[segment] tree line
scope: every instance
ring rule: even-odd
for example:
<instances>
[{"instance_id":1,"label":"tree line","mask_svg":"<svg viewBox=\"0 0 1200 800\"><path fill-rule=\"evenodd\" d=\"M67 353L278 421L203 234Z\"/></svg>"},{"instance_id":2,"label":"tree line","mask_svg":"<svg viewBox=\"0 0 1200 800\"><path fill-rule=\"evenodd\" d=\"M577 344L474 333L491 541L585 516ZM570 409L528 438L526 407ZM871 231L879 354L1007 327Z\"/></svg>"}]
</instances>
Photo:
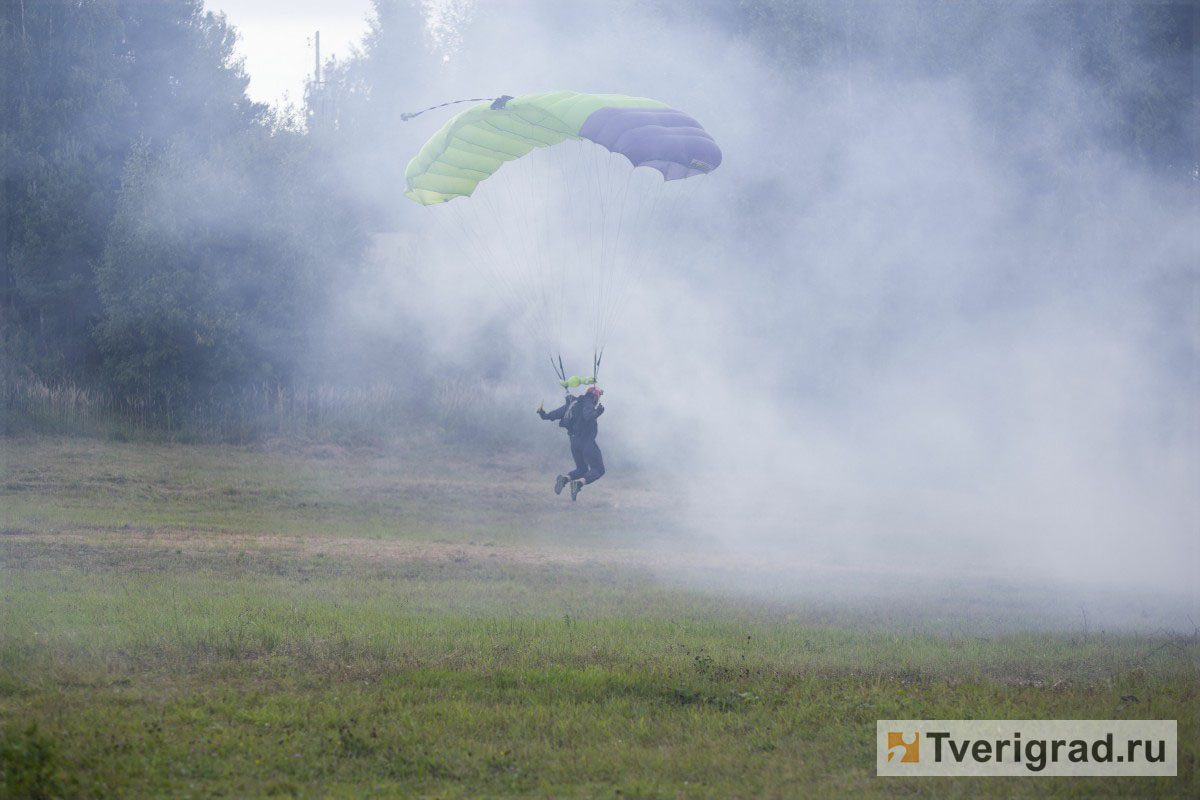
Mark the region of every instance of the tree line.
<instances>
[{"instance_id":1,"label":"tree line","mask_svg":"<svg viewBox=\"0 0 1200 800\"><path fill-rule=\"evenodd\" d=\"M5 2L0 23L0 51L3 55L3 110L0 114L0 159L4 163L0 255L0 322L6 375L106 385L163 403L250 380L285 383L294 376L296 354L334 274L353 265L364 237L346 205L318 203L333 181L303 133L245 95L248 78L234 54L235 32L223 17L204 11L201 0L84 0L80 2Z\"/></svg>"},{"instance_id":2,"label":"tree line","mask_svg":"<svg viewBox=\"0 0 1200 800\"><path fill-rule=\"evenodd\" d=\"M321 337L332 291L359 270L372 232L389 224L379 200L402 174L403 162L359 164L353 193L346 177L357 153L382 140L413 101L414 59L422 59L420 10L406 0L376 0L373 22L358 56L330 66L326 84L307 98L308 125L246 97L248 77L235 52L236 31L223 16L206 11L201 0L4 0L0 14L0 348L0 374L6 380L70 381L108 388L168 409L248 385L287 387L307 378L313 337ZM1132 158L1179 180L1195 180L1197 108L1193 49L1198 17L1195 4L832 2L827 0L700 1L658 5L664 27L681 15L751 44L793 79L843 64L889 73L954 71L976 81L998 126L1020 110L1022 92L1041 79L1038 72L1063 61L1095 83L1095 101L1112 106L1104 136ZM1040 30L1042 45L1004 55L1005 32ZM613 13L613 4L600 4L591 13ZM1129 75L1130 53L1140 67Z\"/></svg>"}]
</instances>

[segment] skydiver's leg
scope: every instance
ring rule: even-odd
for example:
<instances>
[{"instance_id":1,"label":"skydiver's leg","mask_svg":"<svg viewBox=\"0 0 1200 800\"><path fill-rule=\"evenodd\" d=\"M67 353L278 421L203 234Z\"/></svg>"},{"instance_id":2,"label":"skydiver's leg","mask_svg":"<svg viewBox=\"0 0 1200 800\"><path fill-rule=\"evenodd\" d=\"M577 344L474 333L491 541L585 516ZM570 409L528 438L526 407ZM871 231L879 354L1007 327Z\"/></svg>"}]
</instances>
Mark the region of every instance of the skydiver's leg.
<instances>
[{"instance_id":1,"label":"skydiver's leg","mask_svg":"<svg viewBox=\"0 0 1200 800\"><path fill-rule=\"evenodd\" d=\"M583 445L582 449L584 458L589 468L583 476L583 480L585 484L592 483L601 478L605 473L605 469L601 451L593 438Z\"/></svg>"},{"instance_id":2,"label":"skydiver's leg","mask_svg":"<svg viewBox=\"0 0 1200 800\"><path fill-rule=\"evenodd\" d=\"M575 469L566 475L571 482L579 479L585 475L589 470L588 463L584 453L584 448L582 443L573 438L570 441L571 454L575 463Z\"/></svg>"}]
</instances>

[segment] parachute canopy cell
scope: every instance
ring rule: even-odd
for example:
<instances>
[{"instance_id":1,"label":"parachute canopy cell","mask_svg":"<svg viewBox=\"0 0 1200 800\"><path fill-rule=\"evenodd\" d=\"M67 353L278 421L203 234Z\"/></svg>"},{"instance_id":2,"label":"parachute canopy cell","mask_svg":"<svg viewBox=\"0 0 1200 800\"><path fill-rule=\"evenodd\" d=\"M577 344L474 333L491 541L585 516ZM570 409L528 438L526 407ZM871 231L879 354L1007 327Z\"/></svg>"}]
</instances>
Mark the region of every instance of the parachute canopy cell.
<instances>
[{"instance_id":1,"label":"parachute canopy cell","mask_svg":"<svg viewBox=\"0 0 1200 800\"><path fill-rule=\"evenodd\" d=\"M517 96L498 108L486 102L472 107L453 118L428 140L406 169L406 196L425 206L471 195L478 184L496 172L505 162L522 157L536 148L551 146L569 139L587 139L625 157L636 167L645 166L659 171L667 181L710 172L721 164L721 152L714 140L694 118L653 99L611 94L588 94L569 91L555 91Z\"/></svg>"}]
</instances>

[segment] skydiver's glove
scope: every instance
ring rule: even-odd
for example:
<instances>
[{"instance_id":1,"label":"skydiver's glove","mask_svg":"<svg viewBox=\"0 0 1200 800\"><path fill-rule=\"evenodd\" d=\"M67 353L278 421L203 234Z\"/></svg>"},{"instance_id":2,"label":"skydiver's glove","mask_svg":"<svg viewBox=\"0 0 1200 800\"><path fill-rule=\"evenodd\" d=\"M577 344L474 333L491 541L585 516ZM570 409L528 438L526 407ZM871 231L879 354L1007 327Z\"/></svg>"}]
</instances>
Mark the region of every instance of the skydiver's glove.
<instances>
[{"instance_id":1,"label":"skydiver's glove","mask_svg":"<svg viewBox=\"0 0 1200 800\"><path fill-rule=\"evenodd\" d=\"M536 411L540 417L545 418L544 401L543 399L539 404L539 405Z\"/></svg>"},{"instance_id":2,"label":"skydiver's glove","mask_svg":"<svg viewBox=\"0 0 1200 800\"><path fill-rule=\"evenodd\" d=\"M605 408L603 404L597 404L596 409L596 415L598 416L604 413Z\"/></svg>"}]
</instances>

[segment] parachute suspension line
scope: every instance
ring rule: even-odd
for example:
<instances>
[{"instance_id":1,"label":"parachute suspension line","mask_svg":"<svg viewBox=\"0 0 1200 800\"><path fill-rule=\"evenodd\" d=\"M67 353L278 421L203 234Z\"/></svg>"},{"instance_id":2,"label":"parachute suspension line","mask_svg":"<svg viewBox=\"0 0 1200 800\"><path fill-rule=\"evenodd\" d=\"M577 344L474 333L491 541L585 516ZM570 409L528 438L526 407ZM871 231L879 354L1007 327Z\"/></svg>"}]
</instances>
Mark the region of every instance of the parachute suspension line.
<instances>
[{"instance_id":1,"label":"parachute suspension line","mask_svg":"<svg viewBox=\"0 0 1200 800\"><path fill-rule=\"evenodd\" d=\"M563 191L562 187L570 185L568 181L566 152L571 151L572 162L577 164L577 153L573 152L580 144L576 141L568 141L556 146L562 150L552 162L557 171L557 182L552 186L547 186L546 196L550 196L552 189L558 188L562 195L564 215L568 224L576 230L583 230L579 225L578 193ZM560 244L560 250L556 255L556 267L553 274L554 288L554 306L553 310L555 330L561 348L562 340L569 319L567 282L568 274L568 253L561 249ZM590 247L590 241L584 240L583 247ZM547 179L548 183L555 179L548 174ZM548 148L552 151L556 148Z\"/></svg>"},{"instance_id":2,"label":"parachute suspension line","mask_svg":"<svg viewBox=\"0 0 1200 800\"><path fill-rule=\"evenodd\" d=\"M501 272L495 266L497 260L496 255L487 237L479 228L477 222L469 218L468 212L460 205L451 204L454 209L454 216L458 221L457 231L460 235L452 236L462 250L474 249L474 255L468 257L469 262L485 264L487 272L499 290L504 304L511 308L519 308L518 296Z\"/></svg>"},{"instance_id":3,"label":"parachute suspension line","mask_svg":"<svg viewBox=\"0 0 1200 800\"><path fill-rule=\"evenodd\" d=\"M597 213L604 208L598 183L595 165L597 145L583 140L578 140L572 144L571 162L563 162L564 173L570 170L572 181L563 186L575 185L579 190L565 193L571 229L579 233L580 239L571 256L582 261L581 267L573 271L569 270L564 259L563 289L563 314L567 320L585 319L590 299L590 288L601 266L600 255L604 240L602 229L597 226ZM573 308L570 304L573 297L581 306ZM584 325L575 324L574 328L581 329Z\"/></svg>"},{"instance_id":4,"label":"parachute suspension line","mask_svg":"<svg viewBox=\"0 0 1200 800\"><path fill-rule=\"evenodd\" d=\"M621 235L624 242L621 259L615 264L601 306L600 334L602 343L609 335L613 327L613 320L618 311L629 286L639 272L638 268L655 237L646 235L656 230L661 221L655 212L663 189L658 173L636 168L625 173L624 201L621 206L623 214Z\"/></svg>"},{"instance_id":5,"label":"parachute suspension line","mask_svg":"<svg viewBox=\"0 0 1200 800\"><path fill-rule=\"evenodd\" d=\"M577 315L586 316L592 307L592 286L601 267L601 252L604 240L601 227L597 227L597 215L604 209L595 162L595 145L580 141L577 149L575 170L581 187L580 191L571 201L572 223L581 234L579 258L584 259L584 266L576 275L577 287L575 294L582 306L573 310Z\"/></svg>"},{"instance_id":6,"label":"parachute suspension line","mask_svg":"<svg viewBox=\"0 0 1200 800\"><path fill-rule=\"evenodd\" d=\"M525 203L526 230L531 234L534 243L533 260L529 266L532 286L536 291L538 299L537 303L546 335L560 347L562 332L555 319L553 297L553 283L546 278L552 273L554 254L551 247L555 230L550 211L553 194L553 165L551 160L554 155L552 148L542 148L526 157L528 178L513 189Z\"/></svg>"},{"instance_id":7,"label":"parachute suspension line","mask_svg":"<svg viewBox=\"0 0 1200 800\"><path fill-rule=\"evenodd\" d=\"M609 333L607 319L611 315L610 306L617 287L627 280L628 263L632 257L633 252L639 243L625 241L623 237L631 236L625 230L634 226L626 224L626 216L630 215L634 218L647 219L639 205L644 195L637 191L632 192L632 201L630 189L635 179L636 169L627 172L621 188L621 200L617 206L618 216L612 264L604 277L597 306L596 339L596 349L601 348Z\"/></svg>"},{"instance_id":8,"label":"parachute suspension line","mask_svg":"<svg viewBox=\"0 0 1200 800\"><path fill-rule=\"evenodd\" d=\"M537 241L530 228L528 191L524 194L514 188L513 183L521 183L528 168L522 168L518 159L517 169L511 169L486 186L481 186L474 200L478 200L477 216L481 219L514 221L511 225L496 226L490 236L504 249L496 254L489 265L500 283L507 287L514 300L514 308L528 312L520 315L533 340L549 348L552 344L547 332L543 303L536 302L540 289L535 262L538 253L531 252L528 243ZM525 242L527 246L523 248L516 246L516 242Z\"/></svg>"},{"instance_id":9,"label":"parachute suspension line","mask_svg":"<svg viewBox=\"0 0 1200 800\"><path fill-rule=\"evenodd\" d=\"M604 272L605 250L609 243L604 235L604 226L597 227L597 217L602 215L606 208L604 187L599 180L599 158L609 155L608 151L590 142L575 140L547 149L556 157L552 164L558 171L558 181L549 173L545 197L555 198L558 217L562 223L553 230L567 232L557 237L558 253L546 277L553 296L552 309L555 313L556 331L560 336L567 322L579 319L583 324L573 324L571 329L585 331L590 336L594 332L595 286ZM544 206L548 215L551 209L548 203Z\"/></svg>"},{"instance_id":10,"label":"parachute suspension line","mask_svg":"<svg viewBox=\"0 0 1200 800\"><path fill-rule=\"evenodd\" d=\"M629 195L629 188L632 182L632 172L629 172L620 189L620 197L615 206L617 210L615 225L607 255L608 261L601 269L598 282L595 305L594 338L593 350L598 350L602 344L602 337L607 333L603 330L604 306L611 291L611 284L616 272L620 269L621 253L625 248L621 247L625 213Z\"/></svg>"},{"instance_id":11,"label":"parachute suspension line","mask_svg":"<svg viewBox=\"0 0 1200 800\"><path fill-rule=\"evenodd\" d=\"M634 191L640 202L632 217L667 224L678 218L678 211L683 202L685 190L689 198L699 194L696 184L708 176L701 175L688 178L689 187L682 187L683 181L670 182L665 181L650 194ZM607 303L606 317L602 327L605 337L615 326L627 306L626 302L633 280L645 272L647 263L653 258L661 257L661 253L646 240L628 249L630 256L616 280L615 291Z\"/></svg>"},{"instance_id":12,"label":"parachute suspension line","mask_svg":"<svg viewBox=\"0 0 1200 800\"><path fill-rule=\"evenodd\" d=\"M588 165L587 175L595 189L592 197L598 198L598 208L584 220L589 231L595 232L596 266L586 284L594 355L602 352L620 312L631 282L649 256L648 242L638 239L653 239L644 228L658 221L657 209L662 204L662 179L646 170L630 169L620 156L598 146L586 148L590 157L581 162Z\"/></svg>"},{"instance_id":13,"label":"parachute suspension line","mask_svg":"<svg viewBox=\"0 0 1200 800\"><path fill-rule=\"evenodd\" d=\"M474 98L451 101L429 107L416 112L404 112L400 114L400 119L406 122L422 114L436 109L458 104L469 102L493 102L493 109L503 108L507 101L513 98L507 94L502 96L494 98Z\"/></svg>"},{"instance_id":14,"label":"parachute suspension line","mask_svg":"<svg viewBox=\"0 0 1200 800\"><path fill-rule=\"evenodd\" d=\"M551 343L559 338L552 322L550 310L549 288L544 277L547 273L546 240L550 232L545 194L539 172L545 170L540 157L549 152L544 150L519 159L522 169L511 176L516 179L506 183L509 206L519 210L518 218L521 224L522 240L532 245L524 262L518 265L526 283L542 333ZM538 223L544 220L542 229L538 231Z\"/></svg>"},{"instance_id":15,"label":"parachute suspension line","mask_svg":"<svg viewBox=\"0 0 1200 800\"><path fill-rule=\"evenodd\" d=\"M502 270L498 269L499 257L492 245L492 241L480 227L478 221L470 218L469 212L461 205L452 206L459 223L459 229L466 234L466 238L454 237L464 245L469 244L473 246L476 252L476 261L484 263L494 281L506 296L509 305L519 305L519 295Z\"/></svg>"},{"instance_id":16,"label":"parachute suspension line","mask_svg":"<svg viewBox=\"0 0 1200 800\"><path fill-rule=\"evenodd\" d=\"M580 142L576 168L582 179L582 191L573 206L577 229L586 232L587 265L579 276L580 288L579 296L586 304L577 311L585 313L593 307L592 288L602 267L602 251L604 244L602 213L604 206L597 165L596 145ZM585 197L590 199L590 203L585 201Z\"/></svg>"},{"instance_id":17,"label":"parachute suspension line","mask_svg":"<svg viewBox=\"0 0 1200 800\"><path fill-rule=\"evenodd\" d=\"M460 244L460 249L467 251L468 245L474 249L474 262L485 264L488 273L507 305L519 314L527 331L536 339L541 334L531 320L518 313L524 304L520 291L502 267L503 254L494 249L493 244L507 248L509 243L504 236L484 230L478 208L465 206L461 202L448 204L454 211L454 216L457 221L457 233L464 234L451 237Z\"/></svg>"},{"instance_id":18,"label":"parachute suspension line","mask_svg":"<svg viewBox=\"0 0 1200 800\"><path fill-rule=\"evenodd\" d=\"M678 218L678 210L685 193L694 194L694 186L683 187L682 182L668 182L664 181L664 185L654 192L650 201L650 209L646 216L663 224L673 224ZM632 277L644 274L648 263L653 259L662 257L662 252L648 245L635 249L628 268ZM609 310L609 316L606 324L610 326L615 325L624 309L632 281L625 281L618 289Z\"/></svg>"},{"instance_id":19,"label":"parachute suspension line","mask_svg":"<svg viewBox=\"0 0 1200 800\"><path fill-rule=\"evenodd\" d=\"M595 289L596 295L593 307L593 353L600 347L602 309L607 285L616 267L621 249L621 240L622 220L625 209L626 195L622 193L618 196L618 185L614 178L612 163L602 165L608 184L607 188L608 198L605 203L605 217L604 246L601 252L602 267L597 271Z\"/></svg>"},{"instance_id":20,"label":"parachute suspension line","mask_svg":"<svg viewBox=\"0 0 1200 800\"><path fill-rule=\"evenodd\" d=\"M456 235L445 237L455 241L461 256L465 257L468 263L482 263L488 265L488 271L501 293L503 302L512 307L519 307L519 299L502 272L495 268L496 256L478 224L473 224L461 203L457 204L450 203L453 210L453 219L458 221L452 232ZM444 226L451 216L444 214L445 219L440 223ZM426 205L427 210L433 208Z\"/></svg>"},{"instance_id":21,"label":"parachute suspension line","mask_svg":"<svg viewBox=\"0 0 1200 800\"><path fill-rule=\"evenodd\" d=\"M568 266L578 255L578 248L570 249L566 247L568 241L564 232L573 229L570 218L570 193L563 188L568 185L563 164L565 153L562 148L565 143L539 151L535 164L531 159L531 166L537 167L535 177L527 185L530 201L539 213L529 215L530 220L540 222L541 228L535 235L538 257L537 274L541 277L537 282L543 299L541 304L545 316L547 331L557 349L562 349L567 320L566 307L566 282Z\"/></svg>"},{"instance_id":22,"label":"parachute suspension line","mask_svg":"<svg viewBox=\"0 0 1200 800\"><path fill-rule=\"evenodd\" d=\"M599 306L600 320L597 325L598 337L601 342L605 341L613 328L615 317L619 312L629 284L645 260L649 242L643 241L633 241L636 234L643 233L635 223L636 219L652 224L660 219L655 211L661 196L662 187L634 187L633 182L643 177L649 180L651 176L638 176L635 169L626 176L624 199L620 207L622 212L622 225L632 229L630 240L622 250L622 257L614 265ZM630 221L625 221L627 215Z\"/></svg>"},{"instance_id":23,"label":"parachute suspension line","mask_svg":"<svg viewBox=\"0 0 1200 800\"><path fill-rule=\"evenodd\" d=\"M539 310L536 303L531 303L532 281L528 274L531 257L528 247L523 251L514 244L521 241L530 242L526 229L527 223L524 204L516 202L511 185L518 178L512 170L520 168L516 165L509 163L504 165L489 184L480 186L478 192L487 212L485 218L491 220L507 220L505 224L497 225L494 235L504 244L505 253L496 264L496 269L513 283L521 307L536 314ZM535 338L539 338L545 334L539 319L534 319L528 321L535 332ZM512 168L505 173L504 167Z\"/></svg>"},{"instance_id":24,"label":"parachute suspension line","mask_svg":"<svg viewBox=\"0 0 1200 800\"><path fill-rule=\"evenodd\" d=\"M600 286L609 265L608 251L614 242L609 232L609 211L613 208L611 200L611 189L608 179L609 173L605 171L607 151L598 146L593 146L583 155L588 175L595 187L593 197L597 199L594 210L589 209L589 229L593 232L595 265L586 276L587 311L593 347L596 347L596 328L598 321L596 314L600 299Z\"/></svg>"},{"instance_id":25,"label":"parachute suspension line","mask_svg":"<svg viewBox=\"0 0 1200 800\"><path fill-rule=\"evenodd\" d=\"M608 181L601 177L611 173L613 155L607 150L590 142L578 140L548 149L560 156L556 163L563 177L556 187L561 195L560 209L561 217L567 224L561 227L574 235L560 239L560 252L552 283L559 299L556 305L559 322L578 317L584 324L573 326L586 332L595 347L595 329L600 283L609 270L610 252L615 245L610 234L611 188ZM569 298L574 298L578 305L568 306ZM568 181L568 169L573 173ZM570 191L564 187L579 187ZM548 197L555 193L547 190Z\"/></svg>"},{"instance_id":26,"label":"parachute suspension line","mask_svg":"<svg viewBox=\"0 0 1200 800\"><path fill-rule=\"evenodd\" d=\"M541 275L546 277L540 282L549 332L561 348L563 332L562 318L558 310L563 294L554 277L562 268L564 254L556 246L558 242L555 220L552 214L552 206L557 200L562 184L557 178L556 165L559 161L559 154L552 148L542 148L536 171L540 181L529 185L530 190L537 193L533 199L540 211L541 228L539 238L544 243L539 246Z\"/></svg>"},{"instance_id":27,"label":"parachute suspension line","mask_svg":"<svg viewBox=\"0 0 1200 800\"><path fill-rule=\"evenodd\" d=\"M607 341L624 311L633 282L660 253L656 243L667 219L660 213L683 202L681 182L660 182L658 175L617 163L620 157L593 143L576 141L530 153L533 157L506 162L504 172L470 196L448 203L453 210L442 223L449 225L451 216L458 226L450 235L469 262L483 263L498 295L521 320L521 327L538 347L557 355L551 357L556 373L566 373L560 349L569 343L562 334L568 320L579 319L578 332L591 339L594 371L598 369ZM688 181L693 186L703 175Z\"/></svg>"},{"instance_id":28,"label":"parachute suspension line","mask_svg":"<svg viewBox=\"0 0 1200 800\"><path fill-rule=\"evenodd\" d=\"M546 283L548 299L548 313L551 319L552 332L558 348L562 348L568 319L566 282L568 262L572 255L564 247L565 242L558 232L572 227L572 212L571 193L563 190L568 184L563 150L569 149L569 142L565 142L547 149L544 184L541 188L542 208L545 221L544 235L549 239L554 236L550 257L552 261L546 274ZM553 225L551 210L551 202L559 202L559 211L564 225Z\"/></svg>"},{"instance_id":29,"label":"parachute suspension line","mask_svg":"<svg viewBox=\"0 0 1200 800\"><path fill-rule=\"evenodd\" d=\"M552 254L540 281L547 293L552 330L559 338L560 346L568 343L561 335L568 320L581 320L571 328L586 334L591 341L594 357L604 345L603 319L608 288L623 244L621 206L613 200L623 188L628 165L622 157L590 142L575 139L546 149L551 169L544 174L548 184L541 192L546 219L556 221L542 233L551 244Z\"/></svg>"},{"instance_id":30,"label":"parachute suspension line","mask_svg":"<svg viewBox=\"0 0 1200 800\"><path fill-rule=\"evenodd\" d=\"M595 145L585 145L581 142L580 169L594 188L586 189L592 202L589 206L580 200L578 211L582 217L588 233L588 267L580 277L583 291L581 295L587 302L579 311L588 317L587 324L590 332L594 334L594 321L592 317L596 303L595 286L603 274L605 263L605 249L608 244L605 215L608 207L601 178L600 162L602 149Z\"/></svg>"}]
</instances>

